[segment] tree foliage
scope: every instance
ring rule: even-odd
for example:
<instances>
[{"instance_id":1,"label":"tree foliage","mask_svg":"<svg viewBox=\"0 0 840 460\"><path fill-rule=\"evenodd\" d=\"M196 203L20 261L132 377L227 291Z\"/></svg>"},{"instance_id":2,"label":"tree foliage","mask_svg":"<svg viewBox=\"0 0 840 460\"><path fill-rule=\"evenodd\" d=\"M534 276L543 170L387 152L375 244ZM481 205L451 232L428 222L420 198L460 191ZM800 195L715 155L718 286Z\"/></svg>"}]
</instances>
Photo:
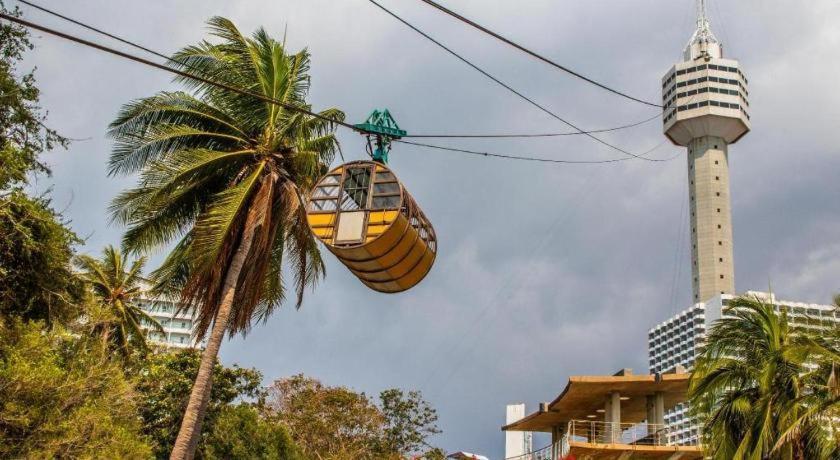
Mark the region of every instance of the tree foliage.
<instances>
[{"instance_id":1,"label":"tree foliage","mask_svg":"<svg viewBox=\"0 0 840 460\"><path fill-rule=\"evenodd\" d=\"M120 365L112 361L96 346L67 332L58 326L52 331L46 331L41 323L16 320L7 323L0 335L0 446L0 458L148 458L152 451L141 433L134 390Z\"/></svg>"},{"instance_id":2,"label":"tree foliage","mask_svg":"<svg viewBox=\"0 0 840 460\"><path fill-rule=\"evenodd\" d=\"M138 301L144 293L144 283L150 283L143 275L142 271L146 261L143 257L136 259L131 263L125 259L119 249L109 245L104 249L100 258L96 258L86 255L76 256L74 263L80 270L79 277L91 290L95 300L108 312L97 321L90 323L93 334L102 338L102 342L114 348L126 356L130 355L133 347L143 352L148 351L144 326L163 333L163 327L152 317L142 310Z\"/></svg>"},{"instance_id":3,"label":"tree foliage","mask_svg":"<svg viewBox=\"0 0 840 460\"><path fill-rule=\"evenodd\" d=\"M406 393L398 389L391 389L381 392L379 406L363 393L357 393L345 387L326 386L317 380L299 374L291 377L277 380L268 388L268 407L289 430L291 435L306 455L326 460L402 458L427 452L431 457L436 450L429 445L428 438L440 432L435 424L437 418L436 411L415 391Z\"/></svg>"},{"instance_id":4,"label":"tree foliage","mask_svg":"<svg viewBox=\"0 0 840 460\"><path fill-rule=\"evenodd\" d=\"M39 158L40 154L58 145L65 146L67 141L44 125L45 116L38 105L39 93L33 71L21 75L17 66L24 52L32 48L26 29L9 22L1 22L0 27L0 236L0 317L16 316L35 320L66 321L79 311L73 307L81 298L81 289L72 275L69 265L73 246L80 241L51 207L49 197L29 197L21 190L30 173L45 173L49 170ZM19 17L19 9L8 10L0 0L0 11Z\"/></svg>"},{"instance_id":5,"label":"tree foliage","mask_svg":"<svg viewBox=\"0 0 840 460\"><path fill-rule=\"evenodd\" d=\"M33 71L21 74L17 66L24 52L33 48L26 29L16 24L5 21L0 24L0 166L0 190L26 182L28 172L49 172L48 168L38 157L42 152L50 150L57 145L66 146L67 140L45 126L45 115L40 112L39 101L40 92L37 87ZM0 0L0 11L18 17L21 13L17 7L9 11Z\"/></svg>"},{"instance_id":6,"label":"tree foliage","mask_svg":"<svg viewBox=\"0 0 840 460\"><path fill-rule=\"evenodd\" d=\"M150 354L138 364L139 368L134 372L137 376L137 389L142 403L139 408L139 413L143 423L143 432L154 442L156 458L167 458L175 440L200 361L199 351L191 349ZM242 398L259 398L261 394L261 374L253 369L245 369L237 366L227 367L217 364L214 368L214 384L210 397L202 444L208 433L213 431L215 422L225 407Z\"/></svg>"},{"instance_id":7,"label":"tree foliage","mask_svg":"<svg viewBox=\"0 0 840 460\"><path fill-rule=\"evenodd\" d=\"M268 417L262 414L255 408L247 404L224 406L204 439L202 453L207 460L240 459L295 460L304 460L305 458L293 441L286 428L274 417Z\"/></svg>"},{"instance_id":8,"label":"tree foliage","mask_svg":"<svg viewBox=\"0 0 840 460\"><path fill-rule=\"evenodd\" d=\"M438 417L436 411L429 403L422 399L420 392L415 390L406 392L400 389L389 389L380 393L380 400L381 410L385 418L384 439L387 450L406 455L420 453L430 447L427 442L428 438L441 432L436 425Z\"/></svg>"},{"instance_id":9,"label":"tree foliage","mask_svg":"<svg viewBox=\"0 0 840 460\"><path fill-rule=\"evenodd\" d=\"M62 223L59 216L52 210L48 198L31 198L17 189L4 196L0 196L0 282L0 316L9 317L13 316L31 320L43 320L50 324L56 322L65 323L79 315L79 306L84 296L82 286L71 270L70 263L73 256L73 246L79 242L75 234Z\"/></svg>"},{"instance_id":10,"label":"tree foliage","mask_svg":"<svg viewBox=\"0 0 840 460\"><path fill-rule=\"evenodd\" d=\"M704 350L698 360L691 380L690 399L692 407L703 423L704 444L713 459L827 459L840 457L840 434L835 425L840 416L840 386L836 374L836 363L840 362L838 326L830 323L818 336L805 328L792 326L784 309L777 313L773 305L756 298L742 297L734 300L725 311L727 316L716 322L707 338Z\"/></svg>"}]
</instances>

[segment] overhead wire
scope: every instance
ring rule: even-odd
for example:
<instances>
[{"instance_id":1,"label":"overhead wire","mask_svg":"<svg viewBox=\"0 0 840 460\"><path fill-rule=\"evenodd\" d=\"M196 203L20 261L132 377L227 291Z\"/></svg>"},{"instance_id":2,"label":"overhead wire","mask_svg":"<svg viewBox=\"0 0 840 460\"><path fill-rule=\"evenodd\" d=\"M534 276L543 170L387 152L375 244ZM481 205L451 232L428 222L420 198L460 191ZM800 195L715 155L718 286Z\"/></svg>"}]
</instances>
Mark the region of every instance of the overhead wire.
<instances>
[{"instance_id":1,"label":"overhead wire","mask_svg":"<svg viewBox=\"0 0 840 460\"><path fill-rule=\"evenodd\" d=\"M17 0L18 2L46 13L81 27L135 48L172 62L191 68L187 63L178 61L160 52L88 24L67 16L54 10L42 6L27 0ZM408 135L403 137L422 138L518 138L549 137L579 135L584 134L581 132L569 132L567 133L524 134L432 134ZM653 117L638 122L610 128L585 131L591 133L611 132L638 126L658 118L662 114L658 114Z\"/></svg>"},{"instance_id":2,"label":"overhead wire","mask_svg":"<svg viewBox=\"0 0 840 460\"><path fill-rule=\"evenodd\" d=\"M274 99L264 95L205 78L122 51L19 18L0 12L0 18L85 46L180 76L240 94L249 96L265 102L278 105L288 110L299 112L340 126L362 134L373 134L368 131L355 126L349 123L319 114L310 110ZM484 152L479 152L420 143L412 143L418 146L460 153L505 158L513 160L552 163L572 163L597 164L615 162L622 159L596 160L560 160ZM71 22L108 37L163 58L170 62L189 68L189 66L163 54L128 40L34 4L25 0L18 0L28 5ZM664 161L662 160L641 158L648 161ZM401 141L407 144L411 141Z\"/></svg>"},{"instance_id":3,"label":"overhead wire","mask_svg":"<svg viewBox=\"0 0 840 460\"><path fill-rule=\"evenodd\" d=\"M551 66L598 87L627 99L646 105L654 107L662 107L662 105L637 98L598 82L552 60L501 35L451 10L432 0L419 0L454 18L523 52Z\"/></svg>"},{"instance_id":4,"label":"overhead wire","mask_svg":"<svg viewBox=\"0 0 840 460\"><path fill-rule=\"evenodd\" d=\"M4 19L14 23L55 36L120 57L183 77L243 95L253 97L267 103L275 104L289 110L301 113L365 134L369 132L346 122L322 115L302 107L291 104L257 93L220 82L215 81L171 67L125 52L44 26L0 12L0 19ZM179 65L180 63L170 58L166 59Z\"/></svg>"},{"instance_id":5,"label":"overhead wire","mask_svg":"<svg viewBox=\"0 0 840 460\"><path fill-rule=\"evenodd\" d=\"M613 163L635 159L631 157L616 158L601 160L566 160L535 157L528 156L528 157L499 153L481 151L459 148L443 146L432 144L401 140L394 140L393 142L439 150L461 153L479 156L507 159L525 160L529 161L551 163L578 164L594 164ZM672 160L681 153L678 153L673 156L662 159L655 159L645 158L649 161L664 162ZM640 155L646 155L656 150L666 143L664 140L644 153Z\"/></svg>"},{"instance_id":6,"label":"overhead wire","mask_svg":"<svg viewBox=\"0 0 840 460\"><path fill-rule=\"evenodd\" d=\"M400 22L469 66L483 75L550 116L560 121L580 133L614 150L637 159L648 161L653 161L641 155L633 153L610 143L592 134L585 131L574 124L566 120L550 110L502 81L453 50L396 14L379 3L375 0L367 0Z\"/></svg>"},{"instance_id":7,"label":"overhead wire","mask_svg":"<svg viewBox=\"0 0 840 460\"><path fill-rule=\"evenodd\" d=\"M610 132L636 127L659 118L663 113L659 113L649 118L631 124L627 124L615 127L582 131L577 131L558 133L541 133L519 134L422 134L411 134L403 136L403 138L528 138L551 137L569 136Z\"/></svg>"}]
</instances>

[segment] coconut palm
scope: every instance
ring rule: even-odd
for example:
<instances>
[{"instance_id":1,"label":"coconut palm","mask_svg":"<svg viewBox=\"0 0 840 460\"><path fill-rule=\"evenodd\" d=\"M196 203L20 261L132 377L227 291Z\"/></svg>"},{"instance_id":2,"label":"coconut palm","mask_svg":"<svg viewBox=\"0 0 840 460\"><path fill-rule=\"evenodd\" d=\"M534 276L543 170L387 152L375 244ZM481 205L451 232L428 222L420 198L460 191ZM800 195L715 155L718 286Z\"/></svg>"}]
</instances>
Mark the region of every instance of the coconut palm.
<instances>
[{"instance_id":1,"label":"coconut palm","mask_svg":"<svg viewBox=\"0 0 840 460\"><path fill-rule=\"evenodd\" d=\"M94 334L99 335L104 346L113 346L126 356L130 354L133 346L144 351L148 350L145 331L140 325L144 323L162 333L162 327L157 321L142 310L136 301L144 294L143 287L149 281L141 274L147 260L142 257L136 259L129 265L119 250L110 245L104 248L100 259L85 255L76 256L74 263L79 270L78 276L91 290L96 301L100 302L105 311L92 326Z\"/></svg>"},{"instance_id":2,"label":"coconut palm","mask_svg":"<svg viewBox=\"0 0 840 460\"><path fill-rule=\"evenodd\" d=\"M689 396L692 408L703 423L704 444L711 459L828 459L840 454L840 433L829 429L840 414L840 387L833 372L834 363L840 358L837 342L830 339L835 330L818 337L790 324L784 307L778 313L774 306L756 297L750 298L742 297L734 300L728 307L724 318L716 322L709 334L692 376Z\"/></svg>"},{"instance_id":3,"label":"coconut palm","mask_svg":"<svg viewBox=\"0 0 840 460\"><path fill-rule=\"evenodd\" d=\"M212 383L210 374L224 335L245 334L255 322L263 321L285 301L287 279L293 282L299 308L306 290L325 274L317 243L307 227L303 197L321 174L325 173L339 147L333 132L344 113L334 108L319 113L323 118L309 116L251 95L245 95L187 78L177 78L190 92L164 92L126 104L109 128L115 142L110 164L111 174L140 173L138 186L119 195L112 205L112 217L128 226L123 242L129 250L142 252L175 243L164 263L153 273L159 292L178 291L184 307L197 308L197 335L208 339L171 458L193 457ZM182 49L173 58L179 68L194 75L307 110L309 52L286 53L285 46L260 29L247 38L228 20L216 17L208 22L215 44L207 41Z\"/></svg>"}]
</instances>

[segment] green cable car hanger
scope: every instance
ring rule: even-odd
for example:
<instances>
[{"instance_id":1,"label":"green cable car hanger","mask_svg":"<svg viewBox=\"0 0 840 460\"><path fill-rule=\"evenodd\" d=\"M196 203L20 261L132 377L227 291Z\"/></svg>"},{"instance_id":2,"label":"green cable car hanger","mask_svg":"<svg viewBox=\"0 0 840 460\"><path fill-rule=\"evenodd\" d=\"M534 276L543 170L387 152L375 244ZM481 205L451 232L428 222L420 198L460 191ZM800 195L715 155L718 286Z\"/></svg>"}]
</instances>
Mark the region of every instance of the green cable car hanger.
<instances>
[{"instance_id":1,"label":"green cable car hanger","mask_svg":"<svg viewBox=\"0 0 840 460\"><path fill-rule=\"evenodd\" d=\"M367 147L368 153L374 161L384 164L388 164L388 157L391 147L391 141L402 138L407 135L407 131L401 129L391 115L388 109L381 110L373 110L364 123L353 125L358 129L364 132L367 137Z\"/></svg>"}]
</instances>

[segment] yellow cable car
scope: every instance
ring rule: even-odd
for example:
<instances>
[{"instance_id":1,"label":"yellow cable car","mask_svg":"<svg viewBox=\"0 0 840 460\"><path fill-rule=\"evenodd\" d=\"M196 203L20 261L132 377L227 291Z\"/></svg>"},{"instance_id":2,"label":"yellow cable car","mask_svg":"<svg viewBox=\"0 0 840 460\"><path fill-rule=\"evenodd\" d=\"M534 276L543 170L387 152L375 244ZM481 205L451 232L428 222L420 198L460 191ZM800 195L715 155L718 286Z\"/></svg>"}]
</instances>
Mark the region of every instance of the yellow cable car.
<instances>
[{"instance_id":1,"label":"yellow cable car","mask_svg":"<svg viewBox=\"0 0 840 460\"><path fill-rule=\"evenodd\" d=\"M307 218L311 230L344 265L367 286L379 292L394 293L406 290L418 284L430 270L436 257L437 241L433 227L414 200L387 165L371 161L355 161L339 166L320 179L312 191L307 206Z\"/></svg>"}]
</instances>

